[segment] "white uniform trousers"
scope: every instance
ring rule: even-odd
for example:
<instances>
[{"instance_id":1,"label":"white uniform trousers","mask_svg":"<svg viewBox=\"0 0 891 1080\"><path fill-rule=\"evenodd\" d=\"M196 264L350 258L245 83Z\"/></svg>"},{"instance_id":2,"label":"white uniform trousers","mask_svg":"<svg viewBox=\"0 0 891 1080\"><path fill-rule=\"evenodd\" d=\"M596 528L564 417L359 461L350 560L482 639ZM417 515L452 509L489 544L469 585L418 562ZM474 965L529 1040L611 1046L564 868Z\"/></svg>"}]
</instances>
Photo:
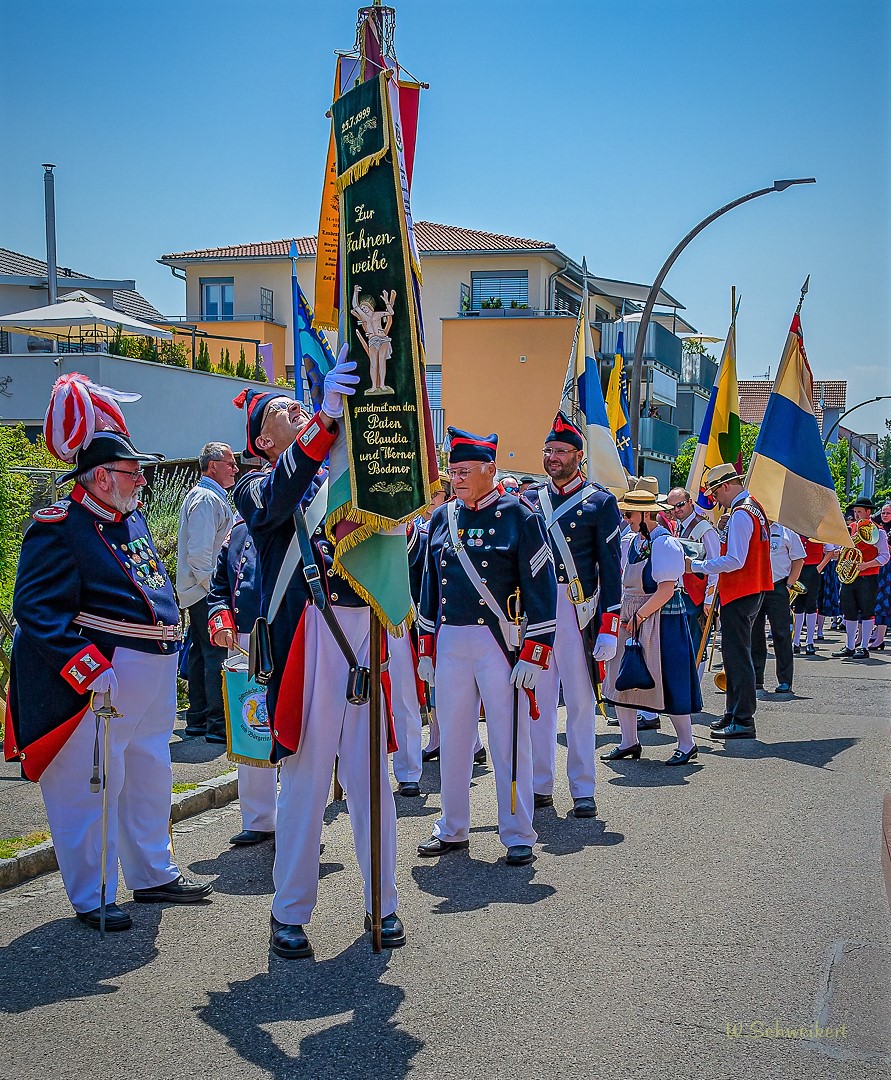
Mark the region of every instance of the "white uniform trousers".
<instances>
[{"instance_id":1,"label":"white uniform trousers","mask_svg":"<svg viewBox=\"0 0 891 1080\"><path fill-rule=\"evenodd\" d=\"M112 703L123 716L109 720L108 818L106 902L116 902L119 859L128 889L149 888L175 880L180 873L173 859L169 835L172 777L169 743L176 713L176 677L178 656L145 653L116 647L113 662L119 689ZM102 794L90 792L89 783L93 767L96 718L89 710L39 779L55 849L65 888L75 910L82 913L99 908L102 832ZM102 768L104 747L103 720L99 734L100 773Z\"/></svg>"},{"instance_id":2,"label":"white uniform trousers","mask_svg":"<svg viewBox=\"0 0 891 1080\"><path fill-rule=\"evenodd\" d=\"M237 767L237 780L242 826L243 830L274 832L276 825L276 807L278 784L278 768L265 768L239 763ZM240 634L236 636L242 649L248 650L250 634Z\"/></svg>"},{"instance_id":3,"label":"white uniform trousers","mask_svg":"<svg viewBox=\"0 0 891 1080\"><path fill-rule=\"evenodd\" d=\"M478 734L480 697L485 708L489 749L495 774L498 814L499 837L506 847L535 844L537 837L532 825L533 801L531 742L528 711L519 710L518 735L516 813L511 815L512 716L513 688L510 683L511 666L489 627L442 625L437 636L435 671L438 716L440 728L440 759L442 815L434 825L433 835L447 841L468 840L470 824L470 788L473 766L473 750Z\"/></svg>"},{"instance_id":4,"label":"white uniform trousers","mask_svg":"<svg viewBox=\"0 0 891 1080\"><path fill-rule=\"evenodd\" d=\"M348 796L348 807L357 859L365 884L365 910L371 911L371 887L369 799L369 706L350 706L345 697L349 667L318 610L310 606L306 613L306 651L315 664L308 664L303 688L305 724L297 753L282 759L277 816L277 841L273 875L275 890L272 907L273 917L282 923L305 925L310 919L318 896L319 850L324 814L330 792L335 756L339 758L339 779ZM396 875L396 815L386 755L386 720L382 714L381 795L381 887L382 915L387 916L397 910ZM337 607L336 614L361 666L368 664L370 609Z\"/></svg>"},{"instance_id":5,"label":"white uniform trousers","mask_svg":"<svg viewBox=\"0 0 891 1080\"><path fill-rule=\"evenodd\" d=\"M575 799L593 797L595 789L595 724L596 702L587 667L582 636L578 626L574 608L562 586L558 586L557 626L553 651L548 669L541 674L536 686L536 696L541 718L531 723L533 758L533 788L537 794L552 795L555 778L559 687L561 683L566 707L567 771L571 796ZM528 716L528 698L524 694L522 703Z\"/></svg>"},{"instance_id":6,"label":"white uniform trousers","mask_svg":"<svg viewBox=\"0 0 891 1080\"><path fill-rule=\"evenodd\" d=\"M421 735L422 725L415 678L415 663L408 631L400 638L388 636L389 664L393 718L398 749L393 756L393 772L397 782L418 782L422 776Z\"/></svg>"}]
</instances>

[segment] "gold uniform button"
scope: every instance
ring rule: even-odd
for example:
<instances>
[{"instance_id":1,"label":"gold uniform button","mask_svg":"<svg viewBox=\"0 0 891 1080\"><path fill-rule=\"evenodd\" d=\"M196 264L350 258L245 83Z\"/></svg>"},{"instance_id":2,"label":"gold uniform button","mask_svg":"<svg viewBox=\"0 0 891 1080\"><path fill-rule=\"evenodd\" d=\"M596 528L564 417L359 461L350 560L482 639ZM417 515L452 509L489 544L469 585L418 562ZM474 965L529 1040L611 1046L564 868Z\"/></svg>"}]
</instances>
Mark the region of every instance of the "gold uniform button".
<instances>
[{"instance_id":1,"label":"gold uniform button","mask_svg":"<svg viewBox=\"0 0 891 1080\"><path fill-rule=\"evenodd\" d=\"M338 600L338 594L336 593L331 593L331 601L333 602L337 602Z\"/></svg>"}]
</instances>

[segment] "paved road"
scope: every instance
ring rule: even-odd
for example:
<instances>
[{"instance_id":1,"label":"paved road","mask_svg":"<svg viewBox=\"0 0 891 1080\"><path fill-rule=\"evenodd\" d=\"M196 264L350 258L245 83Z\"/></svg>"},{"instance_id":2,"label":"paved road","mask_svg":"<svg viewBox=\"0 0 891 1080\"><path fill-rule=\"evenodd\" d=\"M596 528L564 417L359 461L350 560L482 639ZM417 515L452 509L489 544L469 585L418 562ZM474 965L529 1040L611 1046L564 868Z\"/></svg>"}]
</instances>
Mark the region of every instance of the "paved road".
<instances>
[{"instance_id":1,"label":"paved road","mask_svg":"<svg viewBox=\"0 0 891 1080\"><path fill-rule=\"evenodd\" d=\"M644 760L600 767L597 821L575 821L563 778L554 809L536 815L542 847L532 867L507 868L494 830L493 777L487 769L476 770L472 848L437 862L419 862L413 853L439 808L437 767L427 766L424 800L401 800L399 883L409 942L404 949L375 957L362 930L361 892L344 804L330 807L319 905L310 927L315 962L287 962L268 956L266 923L271 891L271 850L229 850L226 839L238 826L237 804L182 823L175 834L180 863L217 885L213 902L195 909L130 905L136 927L105 942L73 920L57 874L0 894L1 1075L30 1080L198 1077L330 1080L463 1077L518 1078L867 1078L891 1076L891 929L880 860L880 809L888 784L888 710L891 664L881 656L861 665L819 659L798 665L796 701L759 706L759 741L722 747L701 737L701 768L664 770L672 739L650 732ZM603 727L599 743L611 745L617 729Z\"/></svg>"}]
</instances>

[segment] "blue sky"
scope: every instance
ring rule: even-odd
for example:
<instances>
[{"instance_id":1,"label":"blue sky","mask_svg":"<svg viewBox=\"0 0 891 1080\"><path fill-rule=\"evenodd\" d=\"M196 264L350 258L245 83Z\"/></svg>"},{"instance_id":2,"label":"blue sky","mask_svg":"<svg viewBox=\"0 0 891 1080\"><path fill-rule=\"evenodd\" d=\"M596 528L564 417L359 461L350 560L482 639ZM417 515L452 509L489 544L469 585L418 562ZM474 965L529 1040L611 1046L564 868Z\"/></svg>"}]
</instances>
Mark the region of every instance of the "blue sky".
<instances>
[{"instance_id":1,"label":"blue sky","mask_svg":"<svg viewBox=\"0 0 891 1080\"><path fill-rule=\"evenodd\" d=\"M729 200L784 177L815 176L819 183L759 199L711 225L683 254L665 283L701 332L725 335L733 283L742 295L738 339L740 377L774 374L800 287L809 272L812 285L801 316L815 377L848 379L848 404L889 391L889 6L882 0L729 3L712 0L604 0L600 3L399 0L396 49L403 65L432 88L423 97L413 200L415 217L550 241L603 276L650 282L675 242L702 217ZM154 261L164 252L315 232L336 48L352 47L357 4L352 0L156 0L146 3L5 0L0 6L0 124L0 246L44 256L42 161L56 162L59 263L98 276L136 277L138 288L166 314L183 312L182 286ZM882 430L891 402L883 402L850 418L862 430Z\"/></svg>"}]
</instances>

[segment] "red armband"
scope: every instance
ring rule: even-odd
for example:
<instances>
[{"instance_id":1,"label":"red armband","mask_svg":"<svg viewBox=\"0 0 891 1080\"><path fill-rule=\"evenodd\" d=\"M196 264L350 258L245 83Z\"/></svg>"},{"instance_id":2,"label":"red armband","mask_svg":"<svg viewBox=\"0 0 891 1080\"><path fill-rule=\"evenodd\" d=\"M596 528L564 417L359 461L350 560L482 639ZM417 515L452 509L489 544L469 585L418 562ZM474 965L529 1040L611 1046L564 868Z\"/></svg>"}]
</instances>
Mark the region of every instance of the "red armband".
<instances>
[{"instance_id":1,"label":"red armband","mask_svg":"<svg viewBox=\"0 0 891 1080\"><path fill-rule=\"evenodd\" d=\"M208 631L212 641L215 633L222 630L230 630L234 633L237 633L233 613L227 608L220 608L211 613L208 619Z\"/></svg>"},{"instance_id":2,"label":"red armband","mask_svg":"<svg viewBox=\"0 0 891 1080\"><path fill-rule=\"evenodd\" d=\"M418 657L427 657L434 658L435 654L435 635L423 634L419 635L418 652Z\"/></svg>"},{"instance_id":3,"label":"red armband","mask_svg":"<svg viewBox=\"0 0 891 1080\"><path fill-rule=\"evenodd\" d=\"M536 665L544 669L548 669L552 649L548 646L532 640L528 640L524 642L519 659Z\"/></svg>"},{"instance_id":4,"label":"red armband","mask_svg":"<svg viewBox=\"0 0 891 1080\"><path fill-rule=\"evenodd\" d=\"M600 629L600 633L609 634L613 636L618 636L620 618L618 612L605 612L602 616Z\"/></svg>"},{"instance_id":5,"label":"red armband","mask_svg":"<svg viewBox=\"0 0 891 1080\"><path fill-rule=\"evenodd\" d=\"M327 430L316 413L299 434L297 440L300 447L309 457L321 464L325 459L336 440L338 429L336 424L333 432Z\"/></svg>"},{"instance_id":6,"label":"red armband","mask_svg":"<svg viewBox=\"0 0 891 1080\"><path fill-rule=\"evenodd\" d=\"M94 645L90 645L75 656L64 665L60 673L65 680L72 688L79 692L86 692L90 684L103 672L112 666L110 662Z\"/></svg>"}]
</instances>

